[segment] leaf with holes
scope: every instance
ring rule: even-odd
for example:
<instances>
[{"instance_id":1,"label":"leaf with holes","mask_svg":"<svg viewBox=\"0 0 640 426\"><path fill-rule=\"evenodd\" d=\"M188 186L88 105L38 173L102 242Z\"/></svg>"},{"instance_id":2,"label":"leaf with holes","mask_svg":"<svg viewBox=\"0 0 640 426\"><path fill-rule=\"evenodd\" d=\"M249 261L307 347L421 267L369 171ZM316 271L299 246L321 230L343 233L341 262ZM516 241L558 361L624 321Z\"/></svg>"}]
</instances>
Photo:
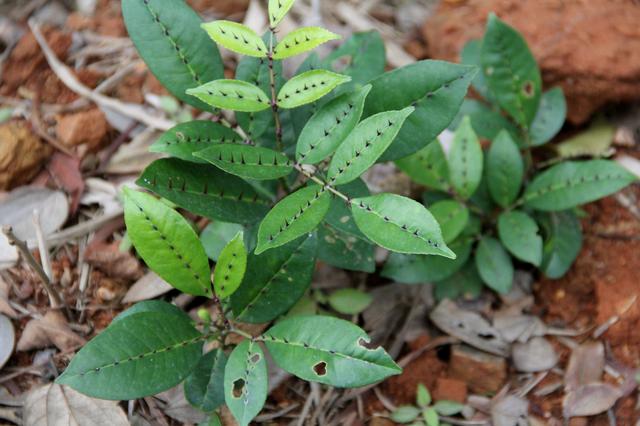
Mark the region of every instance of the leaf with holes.
<instances>
[{"instance_id":1,"label":"leaf with holes","mask_svg":"<svg viewBox=\"0 0 640 426\"><path fill-rule=\"evenodd\" d=\"M469 86L477 71L475 67L466 66L439 61L426 60L405 66L386 73L370 81L372 89L365 103L364 118L385 111L401 109L411 105L415 106L415 111L405 122L395 142L379 160L384 161L400 159L418 151L436 138L451 122L455 118Z\"/></svg>"},{"instance_id":2,"label":"leaf with holes","mask_svg":"<svg viewBox=\"0 0 640 426\"><path fill-rule=\"evenodd\" d=\"M125 202L124 211L128 235L137 251L149 267L172 286L188 294L211 296L208 259L196 233L186 220L178 213L150 195L132 190L124 187Z\"/></svg>"},{"instance_id":3,"label":"leaf with holes","mask_svg":"<svg viewBox=\"0 0 640 426\"><path fill-rule=\"evenodd\" d=\"M407 174L415 182L428 187L446 192L450 189L449 178L449 170L445 154L439 141L436 139L416 153L395 162L398 168Z\"/></svg>"},{"instance_id":4,"label":"leaf with holes","mask_svg":"<svg viewBox=\"0 0 640 426\"><path fill-rule=\"evenodd\" d=\"M581 249L583 240L580 220L572 210L558 212L553 212L537 217L538 221L545 231L546 237L543 250L543 259L541 269L546 276L552 279L558 279L565 275L577 257Z\"/></svg>"},{"instance_id":5,"label":"leaf with holes","mask_svg":"<svg viewBox=\"0 0 640 426\"><path fill-rule=\"evenodd\" d=\"M534 119L539 106L542 82L539 68L525 40L516 30L499 19L494 14L490 14L487 25L481 52L481 63L488 87L498 104L518 123L527 129Z\"/></svg>"},{"instance_id":6,"label":"leaf with holes","mask_svg":"<svg viewBox=\"0 0 640 426\"><path fill-rule=\"evenodd\" d=\"M122 11L125 23L129 35L141 57L158 80L175 96L185 102L201 110L212 111L210 106L186 94L186 90L216 79L224 77L223 63L217 48L200 28L201 19L185 2L172 0L122 0Z\"/></svg>"},{"instance_id":7,"label":"leaf with holes","mask_svg":"<svg viewBox=\"0 0 640 426\"><path fill-rule=\"evenodd\" d=\"M469 219L469 209L463 204L454 200L445 200L434 203L429 209L432 214L440 225L445 243L449 243L455 240L465 228Z\"/></svg>"},{"instance_id":8,"label":"leaf with holes","mask_svg":"<svg viewBox=\"0 0 640 426\"><path fill-rule=\"evenodd\" d=\"M537 224L530 216L523 212L518 210L503 212L498 218L498 234L501 242L513 256L523 261L539 266L542 260L543 243L541 237L538 233L539 229Z\"/></svg>"},{"instance_id":9,"label":"leaf with holes","mask_svg":"<svg viewBox=\"0 0 640 426\"><path fill-rule=\"evenodd\" d=\"M187 90L188 94L196 97L206 103L215 107L230 110L244 112L257 112L270 108L270 101L266 94L258 87L250 83L239 80L222 79L209 82L195 88Z\"/></svg>"},{"instance_id":10,"label":"leaf with holes","mask_svg":"<svg viewBox=\"0 0 640 426\"><path fill-rule=\"evenodd\" d=\"M341 38L340 36L320 27L303 27L294 30L285 36L274 49L274 53L273 58L277 60L285 59L311 50L322 44L332 40L336 40Z\"/></svg>"},{"instance_id":11,"label":"leaf with holes","mask_svg":"<svg viewBox=\"0 0 640 426\"><path fill-rule=\"evenodd\" d=\"M211 412L221 406L225 401L224 386L223 381L227 357L222 349L214 349L201 357L191 374L187 377L184 383L184 394L188 402L193 406L204 412Z\"/></svg>"},{"instance_id":12,"label":"leaf with holes","mask_svg":"<svg viewBox=\"0 0 640 426\"><path fill-rule=\"evenodd\" d=\"M315 235L301 237L283 246L272 249L260 255L250 254L247 263L247 270L240 288L231 296L230 303L235 318L239 321L251 323L263 323L271 321L289 310L303 295L310 285L312 274L314 270L317 248L317 239Z\"/></svg>"},{"instance_id":13,"label":"leaf with holes","mask_svg":"<svg viewBox=\"0 0 640 426\"><path fill-rule=\"evenodd\" d=\"M243 143L243 138L231 129L218 123L201 120L197 120L179 124L162 134L160 138L152 145L149 147L149 151L159 153L165 153L182 160L200 163L207 163L203 160L192 155L195 152L200 151L215 144L234 143Z\"/></svg>"},{"instance_id":14,"label":"leaf with holes","mask_svg":"<svg viewBox=\"0 0 640 426\"><path fill-rule=\"evenodd\" d=\"M524 176L524 163L519 148L510 136L508 132L503 130L498 135L492 143L487 156L487 169L486 173L489 192L496 203L503 207L507 207L515 201L520 191Z\"/></svg>"},{"instance_id":15,"label":"leaf with holes","mask_svg":"<svg viewBox=\"0 0 640 426\"><path fill-rule=\"evenodd\" d=\"M524 196L525 205L538 210L551 211L558 211L572 208L585 203L590 202L614 193L635 181L636 177L615 162L606 160L592 160L579 162L565 162L554 166L536 176L526 189Z\"/></svg>"},{"instance_id":16,"label":"leaf with holes","mask_svg":"<svg viewBox=\"0 0 640 426\"><path fill-rule=\"evenodd\" d=\"M268 148L246 145L218 145L210 147L202 151L193 154L197 157L203 159L221 169L232 174L243 178L259 180L270 180L285 176L289 174L293 171L293 165L286 155Z\"/></svg>"},{"instance_id":17,"label":"leaf with holes","mask_svg":"<svg viewBox=\"0 0 640 426\"><path fill-rule=\"evenodd\" d=\"M262 409L266 400L268 388L267 364L262 350L256 342L249 340L243 340L231 353L225 368L224 377L224 395L227 406L240 426L247 426L251 421Z\"/></svg>"},{"instance_id":18,"label":"leaf with holes","mask_svg":"<svg viewBox=\"0 0 640 426\"><path fill-rule=\"evenodd\" d=\"M476 250L475 262L479 274L483 281L487 286L500 293L505 294L511 289L513 281L514 271L513 265L510 257L498 240L485 236L480 241Z\"/></svg>"},{"instance_id":19,"label":"leaf with holes","mask_svg":"<svg viewBox=\"0 0 640 426\"><path fill-rule=\"evenodd\" d=\"M296 146L296 159L303 164L316 164L332 154L335 150L354 128L360 119L363 109L365 99L372 86L368 85L358 91L351 93L346 93L332 100L321 107L308 121L301 133Z\"/></svg>"},{"instance_id":20,"label":"leaf with holes","mask_svg":"<svg viewBox=\"0 0 640 426\"><path fill-rule=\"evenodd\" d=\"M319 246L318 247L318 258L328 264L340 268L350 270L367 272L371 273L375 271L374 245L373 245L354 235L343 231L333 226L326 220L319 226L318 231ZM352 221L350 212L348 218Z\"/></svg>"},{"instance_id":21,"label":"leaf with holes","mask_svg":"<svg viewBox=\"0 0 640 426\"><path fill-rule=\"evenodd\" d=\"M243 279L246 270L247 262L247 253L243 240L244 236L243 232L239 232L225 247L222 251L218 259L214 272L214 279L213 281L215 294L221 299L227 298L237 290Z\"/></svg>"},{"instance_id":22,"label":"leaf with holes","mask_svg":"<svg viewBox=\"0 0 640 426\"><path fill-rule=\"evenodd\" d=\"M263 338L266 346L275 361L280 367L302 379L338 387L356 387L371 384L393 375L400 374L402 370L382 348L371 349L369 345L370 339L364 331L350 322L326 316L298 316L278 323L264 333Z\"/></svg>"},{"instance_id":23,"label":"leaf with holes","mask_svg":"<svg viewBox=\"0 0 640 426\"><path fill-rule=\"evenodd\" d=\"M269 0L268 7L269 18L271 27L275 28L278 24L286 15L289 10L294 4L295 0Z\"/></svg>"},{"instance_id":24,"label":"leaf with holes","mask_svg":"<svg viewBox=\"0 0 640 426\"><path fill-rule=\"evenodd\" d=\"M268 50L263 40L251 29L242 24L231 21L223 20L217 20L200 25L212 39L221 46L240 54L253 57L266 58Z\"/></svg>"},{"instance_id":25,"label":"leaf with holes","mask_svg":"<svg viewBox=\"0 0 640 426\"><path fill-rule=\"evenodd\" d=\"M102 399L121 400L131 400L160 393L178 384L189 375L201 357L203 341L202 336L191 324L190 319L184 315L173 315L167 312L143 311L126 316L110 325L101 333L84 346L75 356L62 375L57 378L56 383L67 385L84 394Z\"/></svg>"},{"instance_id":26,"label":"leaf with holes","mask_svg":"<svg viewBox=\"0 0 640 426\"><path fill-rule=\"evenodd\" d=\"M533 146L540 146L550 141L559 132L563 125L566 117L567 109L566 100L563 92L561 88L557 87L543 93L540 99L540 103L535 117L529 129L530 144Z\"/></svg>"},{"instance_id":27,"label":"leaf with holes","mask_svg":"<svg viewBox=\"0 0 640 426\"><path fill-rule=\"evenodd\" d=\"M145 169L136 183L194 213L210 218L235 223L251 223L261 219L268 211L272 202L260 194L250 185L238 177L231 175L211 166L191 163L175 159L161 159L155 161Z\"/></svg>"},{"instance_id":28,"label":"leaf with holes","mask_svg":"<svg viewBox=\"0 0 640 426\"><path fill-rule=\"evenodd\" d=\"M277 203L266 216L261 223L258 233L258 243L255 253L259 254L267 250L278 247L314 230L326 215L331 202L330 194L326 189L318 185L310 185L289 195Z\"/></svg>"},{"instance_id":29,"label":"leaf with holes","mask_svg":"<svg viewBox=\"0 0 640 426\"><path fill-rule=\"evenodd\" d=\"M456 193L464 199L470 198L478 187L482 178L483 164L483 152L477 137L471 125L469 117L465 117L456 131L454 139L448 157L448 164L450 176L450 181Z\"/></svg>"},{"instance_id":30,"label":"leaf with holes","mask_svg":"<svg viewBox=\"0 0 640 426\"><path fill-rule=\"evenodd\" d=\"M438 255L454 259L455 255L444 243L440 227L430 212L421 204L411 199L393 194L378 194L368 197L353 199L351 204L355 222L363 233L375 243L389 250L402 253Z\"/></svg>"},{"instance_id":31,"label":"leaf with holes","mask_svg":"<svg viewBox=\"0 0 640 426\"><path fill-rule=\"evenodd\" d=\"M329 166L327 173L329 182L333 185L345 184L356 179L374 164L377 160L391 144L400 130L406 118L415 110L412 106L399 111L389 111L377 114L362 121L356 127L338 147Z\"/></svg>"},{"instance_id":32,"label":"leaf with holes","mask_svg":"<svg viewBox=\"0 0 640 426\"><path fill-rule=\"evenodd\" d=\"M321 98L331 91L340 84L350 81L350 77L332 72L327 70L311 70L295 76L285 83L278 93L277 98L277 102L279 107L290 109L313 102Z\"/></svg>"}]
</instances>

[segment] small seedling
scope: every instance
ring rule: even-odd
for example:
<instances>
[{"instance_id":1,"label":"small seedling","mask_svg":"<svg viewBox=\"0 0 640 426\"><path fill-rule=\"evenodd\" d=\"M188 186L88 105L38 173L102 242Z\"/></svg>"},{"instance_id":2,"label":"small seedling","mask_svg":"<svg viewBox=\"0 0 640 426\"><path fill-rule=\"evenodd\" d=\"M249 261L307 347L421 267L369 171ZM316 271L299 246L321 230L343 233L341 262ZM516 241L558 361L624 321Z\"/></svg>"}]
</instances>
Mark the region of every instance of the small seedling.
<instances>
[{"instance_id":1,"label":"small seedling","mask_svg":"<svg viewBox=\"0 0 640 426\"><path fill-rule=\"evenodd\" d=\"M441 422L441 416L453 416L461 413L464 407L464 405L454 401L442 400L436 402L432 404L432 398L428 390L422 383L417 386L416 405L405 405L399 407L391 413L390 418L395 422L403 424L409 424L412 426L451 426L445 422Z\"/></svg>"}]
</instances>

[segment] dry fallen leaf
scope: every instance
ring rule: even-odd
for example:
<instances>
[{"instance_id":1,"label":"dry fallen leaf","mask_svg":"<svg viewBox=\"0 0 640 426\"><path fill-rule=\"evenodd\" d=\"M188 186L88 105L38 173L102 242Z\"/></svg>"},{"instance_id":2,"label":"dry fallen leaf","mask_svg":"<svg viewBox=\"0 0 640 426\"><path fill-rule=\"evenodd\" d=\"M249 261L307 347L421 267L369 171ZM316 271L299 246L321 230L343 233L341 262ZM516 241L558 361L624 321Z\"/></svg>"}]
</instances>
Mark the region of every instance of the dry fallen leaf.
<instances>
[{"instance_id":1,"label":"dry fallen leaf","mask_svg":"<svg viewBox=\"0 0 640 426\"><path fill-rule=\"evenodd\" d=\"M17 346L17 351L25 351L44 348L53 344L59 349L64 351L73 349L86 343L86 340L76 334L68 325L64 317L60 311L50 310L42 319L32 319L27 323L19 340Z\"/></svg>"},{"instance_id":2,"label":"dry fallen leaf","mask_svg":"<svg viewBox=\"0 0 640 426\"><path fill-rule=\"evenodd\" d=\"M558 356L552 345L544 337L535 337L525 343L515 343L512 347L512 357L515 368L521 372L538 372L548 370L555 366L558 361Z\"/></svg>"},{"instance_id":3,"label":"dry fallen leaf","mask_svg":"<svg viewBox=\"0 0 640 426\"><path fill-rule=\"evenodd\" d=\"M580 345L573 349L564 375L565 391L568 392L577 388L582 385L593 383L600 381L604 370L605 362L605 353L603 343L598 340L593 342L587 342Z\"/></svg>"},{"instance_id":4,"label":"dry fallen leaf","mask_svg":"<svg viewBox=\"0 0 640 426\"><path fill-rule=\"evenodd\" d=\"M492 426L528 426L528 404L527 400L517 397L514 395L508 395L493 402L491 410Z\"/></svg>"},{"instance_id":5,"label":"dry fallen leaf","mask_svg":"<svg viewBox=\"0 0 640 426\"><path fill-rule=\"evenodd\" d=\"M563 401L563 414L565 418L574 417L593 416L604 412L613 407L617 400L623 395L622 391L618 388L606 383L590 383L579 387L567 393Z\"/></svg>"},{"instance_id":6,"label":"dry fallen leaf","mask_svg":"<svg viewBox=\"0 0 640 426\"><path fill-rule=\"evenodd\" d=\"M13 352L13 350L15 343L15 334L13 325L10 319L5 316L0 314L0 370L11 356Z\"/></svg>"},{"instance_id":7,"label":"dry fallen leaf","mask_svg":"<svg viewBox=\"0 0 640 426\"><path fill-rule=\"evenodd\" d=\"M88 263L104 272L110 277L132 280L140 278L143 273L142 266L136 257L132 255L130 251L120 251L118 242L109 243L93 242L87 246L85 253L85 259Z\"/></svg>"},{"instance_id":8,"label":"dry fallen leaf","mask_svg":"<svg viewBox=\"0 0 640 426\"><path fill-rule=\"evenodd\" d=\"M9 302L9 293L10 287L8 283L0 275L0 312L10 318L16 319L18 315ZM0 259L2 258L2 254L0 254ZM0 264L0 270L3 268ZM3 244L0 241L0 246ZM0 247L0 252L3 250Z\"/></svg>"},{"instance_id":9,"label":"dry fallen leaf","mask_svg":"<svg viewBox=\"0 0 640 426\"><path fill-rule=\"evenodd\" d=\"M157 395L156 397L164 402L163 412L170 417L184 423L191 423L196 424L202 422L206 419L206 415L203 412L196 409L191 405L187 401L184 394L184 389L182 385L179 385Z\"/></svg>"},{"instance_id":10,"label":"dry fallen leaf","mask_svg":"<svg viewBox=\"0 0 640 426\"><path fill-rule=\"evenodd\" d=\"M546 332L546 326L539 317L531 315L501 315L497 314L494 318L493 325L500 333L505 340L511 343L517 341L522 342L526 342L532 337L536 337L543 336Z\"/></svg>"},{"instance_id":11,"label":"dry fallen leaf","mask_svg":"<svg viewBox=\"0 0 640 426\"><path fill-rule=\"evenodd\" d=\"M133 303L142 301L152 299L168 292L174 288L155 273L150 271L133 284L124 297L122 301L124 303Z\"/></svg>"}]
</instances>

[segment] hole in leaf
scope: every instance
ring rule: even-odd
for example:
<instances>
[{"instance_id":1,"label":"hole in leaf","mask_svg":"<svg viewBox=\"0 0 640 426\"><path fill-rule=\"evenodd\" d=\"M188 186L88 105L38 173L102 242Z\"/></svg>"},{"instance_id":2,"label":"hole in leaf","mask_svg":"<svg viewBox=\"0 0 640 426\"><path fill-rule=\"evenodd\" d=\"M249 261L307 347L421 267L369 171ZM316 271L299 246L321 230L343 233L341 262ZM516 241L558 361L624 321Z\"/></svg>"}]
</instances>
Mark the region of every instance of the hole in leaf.
<instances>
[{"instance_id":1,"label":"hole in leaf","mask_svg":"<svg viewBox=\"0 0 640 426\"><path fill-rule=\"evenodd\" d=\"M259 360L260 362L260 354L256 353L257 354L253 354L249 360L252 364L256 364Z\"/></svg>"},{"instance_id":2,"label":"hole in leaf","mask_svg":"<svg viewBox=\"0 0 640 426\"><path fill-rule=\"evenodd\" d=\"M359 338L358 343L358 345L368 350L373 350L377 349L378 346L372 343L373 342L368 342L363 338Z\"/></svg>"},{"instance_id":3,"label":"hole in leaf","mask_svg":"<svg viewBox=\"0 0 640 426\"><path fill-rule=\"evenodd\" d=\"M524 95L529 98L534 96L534 86L532 81L527 81L523 84L522 88Z\"/></svg>"},{"instance_id":4,"label":"hole in leaf","mask_svg":"<svg viewBox=\"0 0 640 426\"><path fill-rule=\"evenodd\" d=\"M237 380L233 382L233 387L232 394L234 398L240 398L242 395L244 391L245 385L245 380L243 379L237 379Z\"/></svg>"},{"instance_id":5,"label":"hole in leaf","mask_svg":"<svg viewBox=\"0 0 640 426\"><path fill-rule=\"evenodd\" d=\"M326 366L327 366L326 362L322 361L314 365L313 368L314 372L319 376L323 376L326 375Z\"/></svg>"}]
</instances>

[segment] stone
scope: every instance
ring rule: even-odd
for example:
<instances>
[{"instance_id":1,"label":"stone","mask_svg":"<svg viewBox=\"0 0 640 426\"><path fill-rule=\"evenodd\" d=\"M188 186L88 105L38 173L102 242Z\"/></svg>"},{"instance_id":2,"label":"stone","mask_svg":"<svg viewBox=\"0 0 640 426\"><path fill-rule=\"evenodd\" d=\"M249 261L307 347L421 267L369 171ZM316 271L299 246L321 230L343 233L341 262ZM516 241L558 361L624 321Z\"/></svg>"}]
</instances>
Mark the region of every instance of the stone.
<instances>
[{"instance_id":1,"label":"stone","mask_svg":"<svg viewBox=\"0 0 640 426\"><path fill-rule=\"evenodd\" d=\"M32 132L25 122L19 121L13 121L0 125L0 190L8 190L23 184L30 182L33 177L37 174L43 164L51 154L51 147L43 142L35 135Z\"/></svg>"},{"instance_id":2,"label":"stone","mask_svg":"<svg viewBox=\"0 0 640 426\"><path fill-rule=\"evenodd\" d=\"M462 381L468 386L470 392L481 394L495 393L499 391L507 379L507 364L504 358L474 349L464 345L456 345L452 349L448 370L449 377Z\"/></svg>"},{"instance_id":3,"label":"stone","mask_svg":"<svg viewBox=\"0 0 640 426\"><path fill-rule=\"evenodd\" d=\"M89 110L66 115L59 119L56 126L56 133L61 142L70 147L87 144L90 149L96 149L104 139L108 131L109 127L104 114L99 108L94 108Z\"/></svg>"}]
</instances>

